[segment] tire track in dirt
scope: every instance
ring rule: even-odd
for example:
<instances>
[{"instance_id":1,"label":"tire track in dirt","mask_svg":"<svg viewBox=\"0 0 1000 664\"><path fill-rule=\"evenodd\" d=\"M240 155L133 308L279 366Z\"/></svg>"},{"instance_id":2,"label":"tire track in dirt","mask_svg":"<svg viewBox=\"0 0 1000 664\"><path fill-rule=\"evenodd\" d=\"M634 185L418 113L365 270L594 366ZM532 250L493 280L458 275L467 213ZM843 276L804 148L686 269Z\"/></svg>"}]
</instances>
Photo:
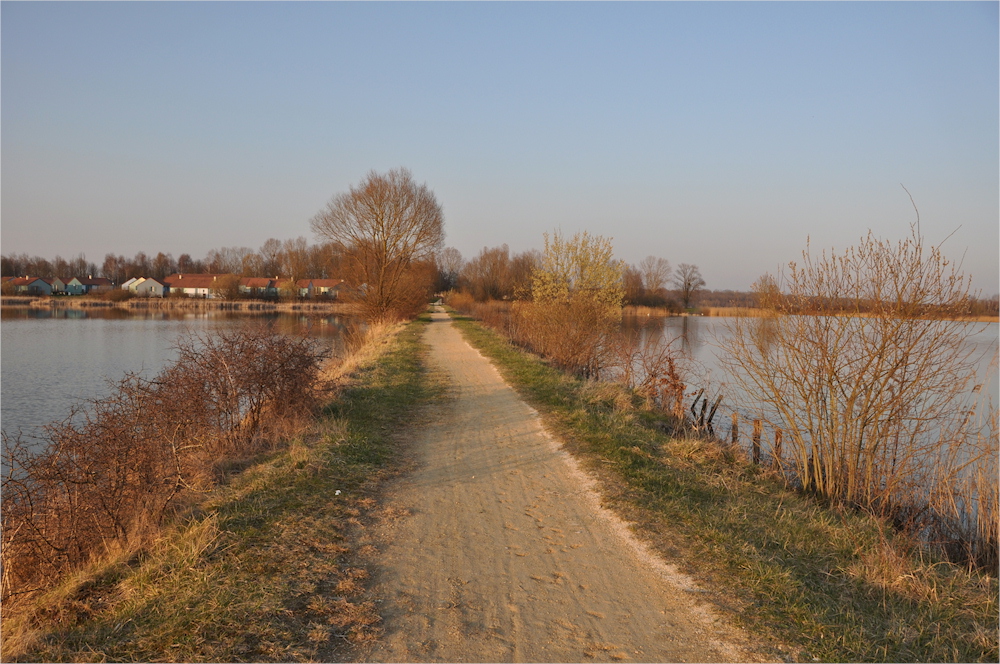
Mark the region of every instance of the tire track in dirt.
<instances>
[{"instance_id":1,"label":"tire track in dirt","mask_svg":"<svg viewBox=\"0 0 1000 664\"><path fill-rule=\"evenodd\" d=\"M432 368L447 375L452 396L436 409L430 422L411 432L417 467L390 490L388 511L408 515L379 525L375 537L378 596L383 597L384 637L365 654L372 661L757 661L744 635L725 624L693 596L694 584L640 546L625 526L600 505L591 482L543 429L538 415L503 380L489 361L467 344L445 314L436 312L426 332Z\"/></svg>"}]
</instances>

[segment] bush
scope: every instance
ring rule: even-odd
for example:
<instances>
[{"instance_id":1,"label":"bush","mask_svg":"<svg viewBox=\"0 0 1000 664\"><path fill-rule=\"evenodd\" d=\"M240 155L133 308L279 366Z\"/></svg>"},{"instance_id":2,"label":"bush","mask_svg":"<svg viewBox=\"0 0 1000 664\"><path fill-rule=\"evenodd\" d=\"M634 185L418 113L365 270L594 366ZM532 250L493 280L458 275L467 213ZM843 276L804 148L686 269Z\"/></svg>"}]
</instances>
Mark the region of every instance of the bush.
<instances>
[{"instance_id":1,"label":"bush","mask_svg":"<svg viewBox=\"0 0 1000 664\"><path fill-rule=\"evenodd\" d=\"M981 389L976 373L978 357L970 340L983 326L961 320L970 307L969 281L935 247L927 248L915 227L911 236L895 244L867 235L857 247L816 257L805 251L803 265L792 264L783 285L768 274L754 286L765 318L732 318L722 345L730 372L771 426L784 432L786 458L800 486L833 502L857 506L891 519L963 558L997 565L996 446L995 406L991 433L973 416ZM975 467L989 467L992 487L975 479ZM984 540L977 535L976 516L992 520L982 526Z\"/></svg>"},{"instance_id":2,"label":"bush","mask_svg":"<svg viewBox=\"0 0 1000 664\"><path fill-rule=\"evenodd\" d=\"M168 514L184 491L211 483L216 470L228 459L244 459L274 443L278 429L289 420L311 411L322 355L311 340L273 333L264 327L248 327L209 338L191 338L179 344L179 359L150 381L131 374L115 385L111 396L95 403L91 412L75 413L63 423L47 427L43 451L34 454L20 437L11 440L3 433L5 476L2 481L2 601L51 585L68 571L114 546L127 547L145 539Z\"/></svg>"}]
</instances>

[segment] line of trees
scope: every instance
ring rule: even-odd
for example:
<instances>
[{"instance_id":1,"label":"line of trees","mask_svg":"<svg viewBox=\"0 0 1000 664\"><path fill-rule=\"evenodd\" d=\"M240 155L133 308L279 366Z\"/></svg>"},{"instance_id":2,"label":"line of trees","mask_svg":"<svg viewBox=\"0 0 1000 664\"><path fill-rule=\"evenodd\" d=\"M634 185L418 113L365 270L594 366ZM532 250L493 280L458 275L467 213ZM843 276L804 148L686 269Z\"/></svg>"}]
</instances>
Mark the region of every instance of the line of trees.
<instances>
[{"instance_id":1,"label":"line of trees","mask_svg":"<svg viewBox=\"0 0 1000 664\"><path fill-rule=\"evenodd\" d=\"M23 253L0 256L0 273L4 276L60 277L89 275L106 277L117 285L134 277L150 277L161 279L173 273L203 273L274 277L279 275L290 278L339 278L343 257L332 243L310 245L305 237L283 240L269 238L258 250L240 246L212 248L203 259L194 259L186 252L175 259L171 253L159 252L154 256L141 251L131 257L108 252L100 265L87 260L84 253L69 261L57 255L53 260Z\"/></svg>"},{"instance_id":2,"label":"line of trees","mask_svg":"<svg viewBox=\"0 0 1000 664\"><path fill-rule=\"evenodd\" d=\"M485 247L472 259L465 261L456 248L448 247L438 254L438 291L452 290L468 294L477 302L523 300L532 298L532 280L542 266L544 254L534 249L515 254L504 244L497 247ZM660 257L648 256L637 265L621 264L622 270L615 277L615 286L622 289L622 304L661 307L676 310L691 308L704 291L705 282L697 266L682 263L672 272L670 262ZM728 291L733 297L725 298L723 306L736 306L734 302L747 302L751 294L738 294Z\"/></svg>"}]
</instances>

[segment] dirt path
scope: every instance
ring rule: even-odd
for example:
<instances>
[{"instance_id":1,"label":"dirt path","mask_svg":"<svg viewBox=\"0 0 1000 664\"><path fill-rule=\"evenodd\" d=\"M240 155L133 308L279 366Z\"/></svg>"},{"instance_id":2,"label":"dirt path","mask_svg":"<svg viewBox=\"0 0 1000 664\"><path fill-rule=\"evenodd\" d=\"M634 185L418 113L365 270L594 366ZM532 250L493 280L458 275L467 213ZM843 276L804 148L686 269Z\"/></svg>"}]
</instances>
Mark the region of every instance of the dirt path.
<instances>
[{"instance_id":1,"label":"dirt path","mask_svg":"<svg viewBox=\"0 0 1000 664\"><path fill-rule=\"evenodd\" d=\"M543 430L537 414L506 384L487 359L470 347L445 315L437 312L426 333L433 367L449 376L453 397L441 406L432 422L413 432L417 469L398 482L390 498L390 509L409 515L386 523L377 534L380 595L384 597L385 636L367 655L373 661L747 661L759 658L744 646L745 638L713 617L711 610L698 603L694 584L645 551L623 525L602 508L585 475Z\"/></svg>"}]
</instances>

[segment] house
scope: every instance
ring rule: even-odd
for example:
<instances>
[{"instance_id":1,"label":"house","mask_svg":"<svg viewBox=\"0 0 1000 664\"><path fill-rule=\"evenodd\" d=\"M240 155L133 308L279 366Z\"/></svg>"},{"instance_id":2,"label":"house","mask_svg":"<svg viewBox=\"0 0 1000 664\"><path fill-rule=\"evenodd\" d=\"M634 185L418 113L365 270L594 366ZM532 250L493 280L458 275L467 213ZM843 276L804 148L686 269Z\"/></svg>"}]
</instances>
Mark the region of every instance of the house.
<instances>
[{"instance_id":1,"label":"house","mask_svg":"<svg viewBox=\"0 0 1000 664\"><path fill-rule=\"evenodd\" d=\"M239 288L241 293L253 297L277 297L279 279L277 276L273 279L262 277L245 277L240 280Z\"/></svg>"},{"instance_id":2,"label":"house","mask_svg":"<svg viewBox=\"0 0 1000 664\"><path fill-rule=\"evenodd\" d=\"M101 277L96 278L89 274L87 278L75 277L66 282L65 287L65 291L72 295L78 295L111 290L114 286L109 279Z\"/></svg>"},{"instance_id":3,"label":"house","mask_svg":"<svg viewBox=\"0 0 1000 664\"><path fill-rule=\"evenodd\" d=\"M134 284L134 291L137 295L147 297L163 297L170 292L170 288L163 282L154 278L141 278Z\"/></svg>"},{"instance_id":4,"label":"house","mask_svg":"<svg viewBox=\"0 0 1000 664\"><path fill-rule=\"evenodd\" d=\"M134 285L143 278L141 277L132 277L126 281L121 284L120 287L123 290L132 290L134 293Z\"/></svg>"},{"instance_id":5,"label":"house","mask_svg":"<svg viewBox=\"0 0 1000 664\"><path fill-rule=\"evenodd\" d=\"M24 277L17 277L10 280L10 286L14 293L28 295L52 295L52 279L26 276Z\"/></svg>"},{"instance_id":6,"label":"house","mask_svg":"<svg viewBox=\"0 0 1000 664\"><path fill-rule=\"evenodd\" d=\"M51 284L53 292L53 294L65 294L66 290L66 285L70 279L68 278L62 278L56 277L51 280Z\"/></svg>"},{"instance_id":7,"label":"house","mask_svg":"<svg viewBox=\"0 0 1000 664\"><path fill-rule=\"evenodd\" d=\"M297 281L296 285L298 288L299 296L311 299L337 299L344 280L340 279L305 279Z\"/></svg>"},{"instance_id":8,"label":"house","mask_svg":"<svg viewBox=\"0 0 1000 664\"><path fill-rule=\"evenodd\" d=\"M214 297L213 291L220 286L219 280L234 275L216 274L193 274L175 273L164 278L161 282L169 289L169 293L179 292L191 297L210 298Z\"/></svg>"}]
</instances>

